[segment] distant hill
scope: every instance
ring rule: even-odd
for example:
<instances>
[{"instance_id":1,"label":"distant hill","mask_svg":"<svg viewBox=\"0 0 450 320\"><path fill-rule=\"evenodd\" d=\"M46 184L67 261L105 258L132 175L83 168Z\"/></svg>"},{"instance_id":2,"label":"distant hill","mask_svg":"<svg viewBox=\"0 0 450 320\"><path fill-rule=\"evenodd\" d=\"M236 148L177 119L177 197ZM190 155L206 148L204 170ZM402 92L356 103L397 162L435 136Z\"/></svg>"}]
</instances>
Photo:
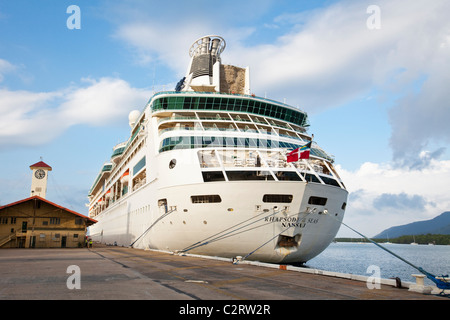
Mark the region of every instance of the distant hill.
<instances>
[{"instance_id":1,"label":"distant hill","mask_svg":"<svg viewBox=\"0 0 450 320\"><path fill-rule=\"evenodd\" d=\"M450 235L450 211L447 211L432 219L423 221L419 221L399 226L392 227L385 230L372 238L382 238L386 239L399 237L405 235L433 234L439 234Z\"/></svg>"}]
</instances>

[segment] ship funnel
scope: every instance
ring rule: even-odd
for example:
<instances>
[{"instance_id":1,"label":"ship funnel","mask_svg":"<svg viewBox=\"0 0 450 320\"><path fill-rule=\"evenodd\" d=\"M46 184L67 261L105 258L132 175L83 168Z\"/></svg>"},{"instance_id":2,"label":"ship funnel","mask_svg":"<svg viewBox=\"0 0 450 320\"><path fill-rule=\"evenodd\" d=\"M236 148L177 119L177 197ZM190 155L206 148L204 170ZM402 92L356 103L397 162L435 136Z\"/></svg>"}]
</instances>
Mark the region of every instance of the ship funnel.
<instances>
[{"instance_id":1,"label":"ship funnel","mask_svg":"<svg viewBox=\"0 0 450 320\"><path fill-rule=\"evenodd\" d=\"M225 48L225 40L218 36L204 36L195 41L192 45L189 51L191 58L191 62L183 84L177 85L178 90L190 91L188 90L207 92L215 92L220 91L220 55Z\"/></svg>"},{"instance_id":2,"label":"ship funnel","mask_svg":"<svg viewBox=\"0 0 450 320\"><path fill-rule=\"evenodd\" d=\"M218 58L225 48L226 44L224 39L219 36L205 36L196 40L191 46L189 53L192 58L205 54L209 54L213 56L217 56Z\"/></svg>"},{"instance_id":3,"label":"ship funnel","mask_svg":"<svg viewBox=\"0 0 450 320\"><path fill-rule=\"evenodd\" d=\"M209 47L210 43L210 38L208 37L204 37L203 39L202 37L201 50L201 54L208 54L210 51Z\"/></svg>"},{"instance_id":4,"label":"ship funnel","mask_svg":"<svg viewBox=\"0 0 450 320\"><path fill-rule=\"evenodd\" d=\"M217 39L213 39L211 49L211 54L212 56L216 56L219 48L220 42L220 40L216 38Z\"/></svg>"}]
</instances>

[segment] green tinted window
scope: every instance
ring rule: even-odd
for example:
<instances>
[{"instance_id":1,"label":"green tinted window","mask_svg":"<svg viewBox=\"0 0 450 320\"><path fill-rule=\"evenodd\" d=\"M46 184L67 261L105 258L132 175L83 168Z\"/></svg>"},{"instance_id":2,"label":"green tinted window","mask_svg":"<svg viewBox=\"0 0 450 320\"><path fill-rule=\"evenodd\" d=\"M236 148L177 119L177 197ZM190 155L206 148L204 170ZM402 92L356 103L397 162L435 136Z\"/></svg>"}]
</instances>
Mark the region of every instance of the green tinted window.
<instances>
[{"instance_id":1,"label":"green tinted window","mask_svg":"<svg viewBox=\"0 0 450 320\"><path fill-rule=\"evenodd\" d=\"M263 102L255 100L223 97L196 97L174 96L162 97L154 100L151 107L153 111L164 110L211 110L237 112L243 112L271 117L284 121L290 122L302 126L308 126L307 115L303 112L294 110L274 104Z\"/></svg>"}]
</instances>

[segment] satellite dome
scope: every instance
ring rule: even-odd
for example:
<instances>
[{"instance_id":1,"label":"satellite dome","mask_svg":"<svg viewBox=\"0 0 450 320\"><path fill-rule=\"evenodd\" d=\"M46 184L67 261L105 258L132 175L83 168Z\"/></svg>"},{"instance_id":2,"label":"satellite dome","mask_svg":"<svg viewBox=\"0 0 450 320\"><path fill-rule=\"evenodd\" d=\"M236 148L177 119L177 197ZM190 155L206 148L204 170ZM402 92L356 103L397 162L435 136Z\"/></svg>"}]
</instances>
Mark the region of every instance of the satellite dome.
<instances>
[{"instance_id":1,"label":"satellite dome","mask_svg":"<svg viewBox=\"0 0 450 320\"><path fill-rule=\"evenodd\" d=\"M133 128L137 121L140 115L140 111L138 110L134 110L130 112L128 117L129 119L129 124L131 128Z\"/></svg>"}]
</instances>

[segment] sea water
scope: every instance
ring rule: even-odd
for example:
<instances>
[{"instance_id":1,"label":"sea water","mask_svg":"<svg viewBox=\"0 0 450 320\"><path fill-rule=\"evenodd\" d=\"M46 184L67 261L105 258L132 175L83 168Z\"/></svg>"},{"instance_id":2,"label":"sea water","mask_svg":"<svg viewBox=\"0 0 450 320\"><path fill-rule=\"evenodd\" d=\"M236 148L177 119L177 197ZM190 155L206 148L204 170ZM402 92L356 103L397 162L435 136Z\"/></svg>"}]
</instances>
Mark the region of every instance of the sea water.
<instances>
[{"instance_id":1,"label":"sea water","mask_svg":"<svg viewBox=\"0 0 450 320\"><path fill-rule=\"evenodd\" d=\"M415 274L421 274L418 270L372 243L331 243L330 246L319 255L306 263L304 266L312 268L330 271L369 276L373 276L373 269L369 269L370 265L379 267L380 273L380 277L386 279L399 277L402 281L415 283L415 278L410 275ZM450 275L450 245L421 245L399 244L379 244L418 267L422 268L426 271L436 276ZM425 278L425 284L430 285L434 284L429 280Z\"/></svg>"}]
</instances>

